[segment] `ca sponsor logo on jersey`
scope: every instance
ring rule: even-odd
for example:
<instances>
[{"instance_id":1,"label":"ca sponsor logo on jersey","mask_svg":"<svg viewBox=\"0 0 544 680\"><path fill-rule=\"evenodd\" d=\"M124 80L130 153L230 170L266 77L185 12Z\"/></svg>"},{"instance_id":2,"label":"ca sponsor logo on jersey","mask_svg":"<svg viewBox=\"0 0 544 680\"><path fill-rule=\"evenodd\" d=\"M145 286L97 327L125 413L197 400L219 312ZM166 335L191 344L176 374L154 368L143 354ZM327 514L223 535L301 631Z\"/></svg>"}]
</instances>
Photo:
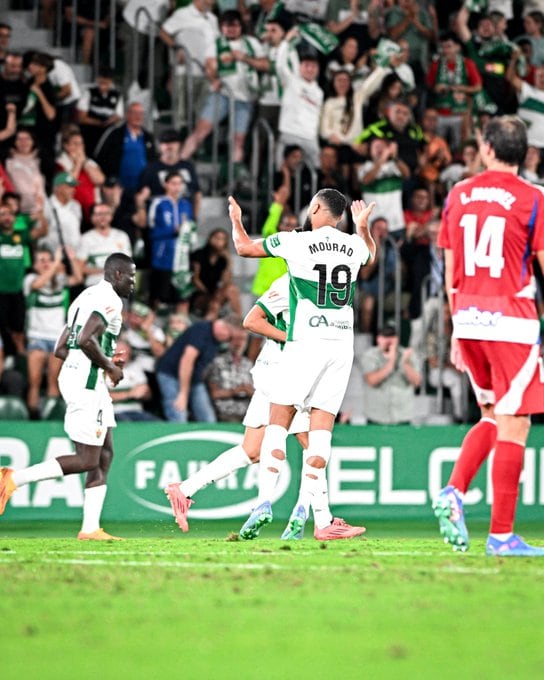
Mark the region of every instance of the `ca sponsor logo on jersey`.
<instances>
[{"instance_id":1,"label":"ca sponsor logo on jersey","mask_svg":"<svg viewBox=\"0 0 544 680\"><path fill-rule=\"evenodd\" d=\"M164 494L164 488L169 484L186 479L215 458L220 453L242 442L243 435L237 432L224 430L192 430L154 438L132 449L122 461L125 468L123 475L126 493L138 504L160 514L171 515L171 508ZM258 465L251 465L232 473L227 477L215 482L216 492L202 495L198 500L198 507L191 508L191 516L198 519L216 519L248 515L254 506L258 490ZM287 460L271 500L275 502L284 495L291 481L291 473Z\"/></svg>"},{"instance_id":2,"label":"ca sponsor logo on jersey","mask_svg":"<svg viewBox=\"0 0 544 680\"><path fill-rule=\"evenodd\" d=\"M456 323L466 325L477 325L489 327L490 326L496 326L502 316L502 312L493 312L485 310L481 310L474 306L470 306L469 308L458 310L455 315L455 319Z\"/></svg>"},{"instance_id":3,"label":"ca sponsor logo on jersey","mask_svg":"<svg viewBox=\"0 0 544 680\"><path fill-rule=\"evenodd\" d=\"M322 326L327 326L328 328L329 324L327 318L323 315L315 315L309 318L309 325L314 328Z\"/></svg>"}]
</instances>

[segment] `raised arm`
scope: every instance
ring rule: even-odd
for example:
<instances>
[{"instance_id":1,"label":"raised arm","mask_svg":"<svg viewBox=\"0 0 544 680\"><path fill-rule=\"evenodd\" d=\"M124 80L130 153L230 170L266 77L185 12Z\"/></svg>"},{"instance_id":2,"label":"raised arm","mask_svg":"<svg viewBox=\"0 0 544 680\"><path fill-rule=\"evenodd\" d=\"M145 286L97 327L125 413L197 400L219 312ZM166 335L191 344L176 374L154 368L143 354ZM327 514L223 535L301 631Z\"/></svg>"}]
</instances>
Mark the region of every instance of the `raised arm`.
<instances>
[{"instance_id":1,"label":"raised arm","mask_svg":"<svg viewBox=\"0 0 544 680\"><path fill-rule=\"evenodd\" d=\"M370 253L370 258L366 264L370 264L374 261L376 254L376 244L370 232L368 222L370 215L374 209L376 203L372 202L367 206L363 200L357 200L352 202L351 209L353 220L356 228L356 232L364 241Z\"/></svg>"},{"instance_id":2,"label":"raised arm","mask_svg":"<svg viewBox=\"0 0 544 680\"><path fill-rule=\"evenodd\" d=\"M232 236L235 249L238 255L245 257L268 257L263 245L264 238L254 240L250 239L242 223L242 215L240 206L232 196L229 196L229 215L232 226Z\"/></svg>"}]
</instances>

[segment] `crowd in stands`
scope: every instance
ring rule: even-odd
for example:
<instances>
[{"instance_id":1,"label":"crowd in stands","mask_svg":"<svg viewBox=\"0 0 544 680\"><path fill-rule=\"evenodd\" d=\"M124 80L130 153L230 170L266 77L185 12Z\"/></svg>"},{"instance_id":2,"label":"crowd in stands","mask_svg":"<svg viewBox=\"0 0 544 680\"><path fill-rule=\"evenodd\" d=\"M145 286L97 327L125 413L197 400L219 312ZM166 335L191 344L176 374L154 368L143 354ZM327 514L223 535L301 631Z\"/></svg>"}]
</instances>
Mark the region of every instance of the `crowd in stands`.
<instances>
[{"instance_id":1,"label":"crowd in stands","mask_svg":"<svg viewBox=\"0 0 544 680\"><path fill-rule=\"evenodd\" d=\"M57 398L58 361L51 355L70 299L101 278L105 257L117 250L133 256L138 268L137 298L129 303L121 343L127 358L125 377L112 394L119 419L241 420L252 390L249 372L257 351L239 325L244 309L233 272L228 230L205 230L199 221L204 193L194 164L212 131L231 111L236 187L243 187L249 174L250 132L258 117L267 121L274 134L273 195L260 192L259 224L251 227L264 235L299 227L314 188L335 187L349 198L376 202L371 228L380 251L375 264L361 269L356 298L356 330L376 336L378 303L391 298L401 271L403 340L406 347L398 353L400 329L386 329L364 362L366 387L377 389L381 373L392 372L400 386L413 392L426 380L434 388L443 385L451 392L454 418L461 419L461 379L444 354L450 320L442 305L444 261L436 242L441 209L450 186L480 171L477 131L491 116L516 113L527 123L530 147L521 173L528 181L544 185L544 0L418 0L191 0L153 2L158 48L174 57L171 78L191 76L193 103L198 109L195 126L188 130L158 124L147 130L145 104L122 94L123 74L101 65L91 84L78 82L70 65L56 55L17 49L7 22L0 26L0 392L22 396L33 418L40 418L45 398ZM92 63L94 31L107 27L107 2L97 27L92 3L79 2L77 18L63 2L63 22L78 21L82 62ZM281 261L262 261L251 289L256 298L286 269ZM130 25L143 0L119 2L119 11ZM47 27L54 25L55 0L41 0L42 22ZM368 419L385 423L373 409ZM348 213L340 228L352 229ZM220 146L220 164L230 148ZM391 413L391 402L385 399L383 409Z\"/></svg>"}]
</instances>

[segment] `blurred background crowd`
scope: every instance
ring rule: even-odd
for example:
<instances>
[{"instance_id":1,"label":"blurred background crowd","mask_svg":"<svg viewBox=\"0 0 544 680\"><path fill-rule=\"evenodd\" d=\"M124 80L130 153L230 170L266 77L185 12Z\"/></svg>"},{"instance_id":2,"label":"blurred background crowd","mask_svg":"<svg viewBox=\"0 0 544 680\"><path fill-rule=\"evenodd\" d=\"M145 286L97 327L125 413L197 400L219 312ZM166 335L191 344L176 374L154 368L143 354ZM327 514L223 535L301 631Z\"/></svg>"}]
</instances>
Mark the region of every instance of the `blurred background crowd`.
<instances>
[{"instance_id":1,"label":"blurred background crowd","mask_svg":"<svg viewBox=\"0 0 544 680\"><path fill-rule=\"evenodd\" d=\"M0 352L0 412L3 417L59 418L63 411L56 382L59 366L52 352L70 301L84 287L100 281L104 259L116 250L133 256L138 270L137 294L128 304L120 345L128 357L124 380L112 394L119 420L185 420L241 422L252 392L250 372L261 342L242 330L240 320L256 300L285 269L283 261L252 262L232 256L225 196L232 192L242 204L249 232L266 235L299 227L312 194L321 187L335 187L351 199L376 200L371 227L379 248L376 263L362 269L355 294L356 360L342 421L387 423L467 421L472 417L466 380L449 362L450 319L443 291L443 256L436 244L441 209L450 186L481 171L476 132L491 116L516 113L527 123L530 145L521 174L532 182L544 184L544 0L452 0L443 4L429 0L192 0L77 0L0 0ZM538 271L540 315L544 318L541 275ZM353 229L348 212L340 228Z\"/></svg>"}]
</instances>

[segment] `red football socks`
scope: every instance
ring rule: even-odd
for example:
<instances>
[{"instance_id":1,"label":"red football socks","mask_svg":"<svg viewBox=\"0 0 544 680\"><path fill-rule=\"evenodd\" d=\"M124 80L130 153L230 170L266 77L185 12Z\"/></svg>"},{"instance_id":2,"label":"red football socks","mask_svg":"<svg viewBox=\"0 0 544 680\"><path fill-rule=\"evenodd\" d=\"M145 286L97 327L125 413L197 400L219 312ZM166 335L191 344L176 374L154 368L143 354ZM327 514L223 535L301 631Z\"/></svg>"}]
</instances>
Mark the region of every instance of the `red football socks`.
<instances>
[{"instance_id":1,"label":"red football socks","mask_svg":"<svg viewBox=\"0 0 544 680\"><path fill-rule=\"evenodd\" d=\"M470 484L481 466L495 445L497 434L496 422L488 418L483 418L470 429L466 435L463 441L460 454L455 464L451 475L448 484L453 486L461 492L466 493Z\"/></svg>"},{"instance_id":2,"label":"red football socks","mask_svg":"<svg viewBox=\"0 0 544 680\"><path fill-rule=\"evenodd\" d=\"M519 481L522 470L525 447L521 444L508 441L497 441L496 445L492 471L493 494L493 503L491 513L491 520L490 533L495 534L512 532L519 489Z\"/></svg>"}]
</instances>

